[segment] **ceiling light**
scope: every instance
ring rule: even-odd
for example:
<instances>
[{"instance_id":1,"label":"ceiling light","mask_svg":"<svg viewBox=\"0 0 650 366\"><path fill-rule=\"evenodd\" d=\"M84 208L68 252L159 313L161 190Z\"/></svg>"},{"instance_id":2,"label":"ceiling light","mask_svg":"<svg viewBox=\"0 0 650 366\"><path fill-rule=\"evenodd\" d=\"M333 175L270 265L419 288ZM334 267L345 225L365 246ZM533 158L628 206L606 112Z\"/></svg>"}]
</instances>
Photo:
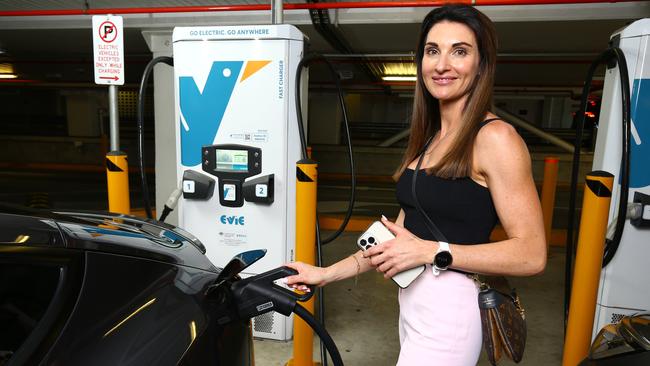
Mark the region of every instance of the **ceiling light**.
<instances>
[{"instance_id":1,"label":"ceiling light","mask_svg":"<svg viewBox=\"0 0 650 366\"><path fill-rule=\"evenodd\" d=\"M8 63L4 62L6 63L0 63L0 79L14 79L18 77L15 73L14 75L14 69L12 63Z\"/></svg>"},{"instance_id":2,"label":"ceiling light","mask_svg":"<svg viewBox=\"0 0 650 366\"><path fill-rule=\"evenodd\" d=\"M418 79L417 78L416 76L384 76L381 78L385 81L407 81L414 82Z\"/></svg>"},{"instance_id":3,"label":"ceiling light","mask_svg":"<svg viewBox=\"0 0 650 366\"><path fill-rule=\"evenodd\" d=\"M382 71L382 79L385 81L402 81L413 82L417 80L417 71L415 63L411 61L407 61L403 62L387 62L381 65Z\"/></svg>"},{"instance_id":4,"label":"ceiling light","mask_svg":"<svg viewBox=\"0 0 650 366\"><path fill-rule=\"evenodd\" d=\"M388 76L413 76L417 74L416 66L414 62L408 61L410 62L387 62L382 65L382 74Z\"/></svg>"}]
</instances>

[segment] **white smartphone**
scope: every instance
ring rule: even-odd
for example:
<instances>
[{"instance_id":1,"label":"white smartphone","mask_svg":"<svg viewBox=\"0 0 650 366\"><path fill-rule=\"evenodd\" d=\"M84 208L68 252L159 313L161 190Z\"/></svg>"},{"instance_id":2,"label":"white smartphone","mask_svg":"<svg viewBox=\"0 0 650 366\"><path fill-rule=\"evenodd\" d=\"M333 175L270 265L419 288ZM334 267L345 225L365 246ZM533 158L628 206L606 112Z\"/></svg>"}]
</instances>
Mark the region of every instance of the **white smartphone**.
<instances>
[{"instance_id":1,"label":"white smartphone","mask_svg":"<svg viewBox=\"0 0 650 366\"><path fill-rule=\"evenodd\" d=\"M361 234L357 240L357 246L363 250L367 250L373 246L395 238L395 236L379 221L374 221L363 234ZM423 264L422 266L409 269L401 272L392 277L392 280L401 288L406 288L425 270L425 266Z\"/></svg>"}]
</instances>

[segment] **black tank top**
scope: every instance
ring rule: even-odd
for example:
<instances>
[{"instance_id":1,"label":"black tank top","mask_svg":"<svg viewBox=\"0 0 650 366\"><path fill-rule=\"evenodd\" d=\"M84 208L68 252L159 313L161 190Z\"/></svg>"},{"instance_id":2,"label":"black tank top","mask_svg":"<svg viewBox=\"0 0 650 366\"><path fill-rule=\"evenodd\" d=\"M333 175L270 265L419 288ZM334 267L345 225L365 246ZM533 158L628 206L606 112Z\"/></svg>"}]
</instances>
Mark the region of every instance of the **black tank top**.
<instances>
[{"instance_id":1,"label":"black tank top","mask_svg":"<svg viewBox=\"0 0 650 366\"><path fill-rule=\"evenodd\" d=\"M425 170L421 169L418 173L416 189L416 194L422 208L445 236L450 243L459 244L476 244L489 242L490 234L497 222L498 218L489 190L468 177L449 179L426 174ZM407 168L399 178L396 187L397 200L405 213L404 222L404 227L421 239L434 240L424 221L424 219L415 206L412 195L411 187L414 171ZM494 120L499 118L485 120L481 127Z\"/></svg>"}]
</instances>

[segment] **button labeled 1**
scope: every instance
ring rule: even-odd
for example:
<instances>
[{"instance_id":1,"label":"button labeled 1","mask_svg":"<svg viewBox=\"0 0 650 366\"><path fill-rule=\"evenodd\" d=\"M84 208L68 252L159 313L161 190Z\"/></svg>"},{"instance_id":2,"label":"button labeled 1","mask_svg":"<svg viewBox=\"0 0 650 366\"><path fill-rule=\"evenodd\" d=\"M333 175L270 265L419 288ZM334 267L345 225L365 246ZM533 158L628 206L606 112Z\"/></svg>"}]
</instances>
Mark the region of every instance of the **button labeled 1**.
<instances>
[{"instance_id":1,"label":"button labeled 1","mask_svg":"<svg viewBox=\"0 0 650 366\"><path fill-rule=\"evenodd\" d=\"M183 183L183 192L186 193L194 193L195 191L195 182L191 180L184 180Z\"/></svg>"}]
</instances>

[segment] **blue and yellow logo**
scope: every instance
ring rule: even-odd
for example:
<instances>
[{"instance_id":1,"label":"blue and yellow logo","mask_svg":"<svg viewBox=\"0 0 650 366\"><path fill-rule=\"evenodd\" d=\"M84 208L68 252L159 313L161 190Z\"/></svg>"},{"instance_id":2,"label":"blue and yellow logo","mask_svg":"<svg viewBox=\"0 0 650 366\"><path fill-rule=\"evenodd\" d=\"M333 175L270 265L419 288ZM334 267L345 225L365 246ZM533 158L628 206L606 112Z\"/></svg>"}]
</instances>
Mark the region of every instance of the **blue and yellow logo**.
<instances>
[{"instance_id":1,"label":"blue and yellow logo","mask_svg":"<svg viewBox=\"0 0 650 366\"><path fill-rule=\"evenodd\" d=\"M240 84L272 61L262 60L260 61L248 61L244 67L244 61L214 61L202 93L199 90L193 77L179 77L179 99L181 119L180 123L181 141L181 164L185 166L194 166L201 163L201 146L212 144L216 135L238 79ZM239 76L242 71L241 79Z\"/></svg>"},{"instance_id":2,"label":"blue and yellow logo","mask_svg":"<svg viewBox=\"0 0 650 366\"><path fill-rule=\"evenodd\" d=\"M630 188L642 188L650 185L650 169L647 168L650 164L650 79L635 79L633 84L631 102L632 136L630 143L631 148L630 155Z\"/></svg>"}]
</instances>

